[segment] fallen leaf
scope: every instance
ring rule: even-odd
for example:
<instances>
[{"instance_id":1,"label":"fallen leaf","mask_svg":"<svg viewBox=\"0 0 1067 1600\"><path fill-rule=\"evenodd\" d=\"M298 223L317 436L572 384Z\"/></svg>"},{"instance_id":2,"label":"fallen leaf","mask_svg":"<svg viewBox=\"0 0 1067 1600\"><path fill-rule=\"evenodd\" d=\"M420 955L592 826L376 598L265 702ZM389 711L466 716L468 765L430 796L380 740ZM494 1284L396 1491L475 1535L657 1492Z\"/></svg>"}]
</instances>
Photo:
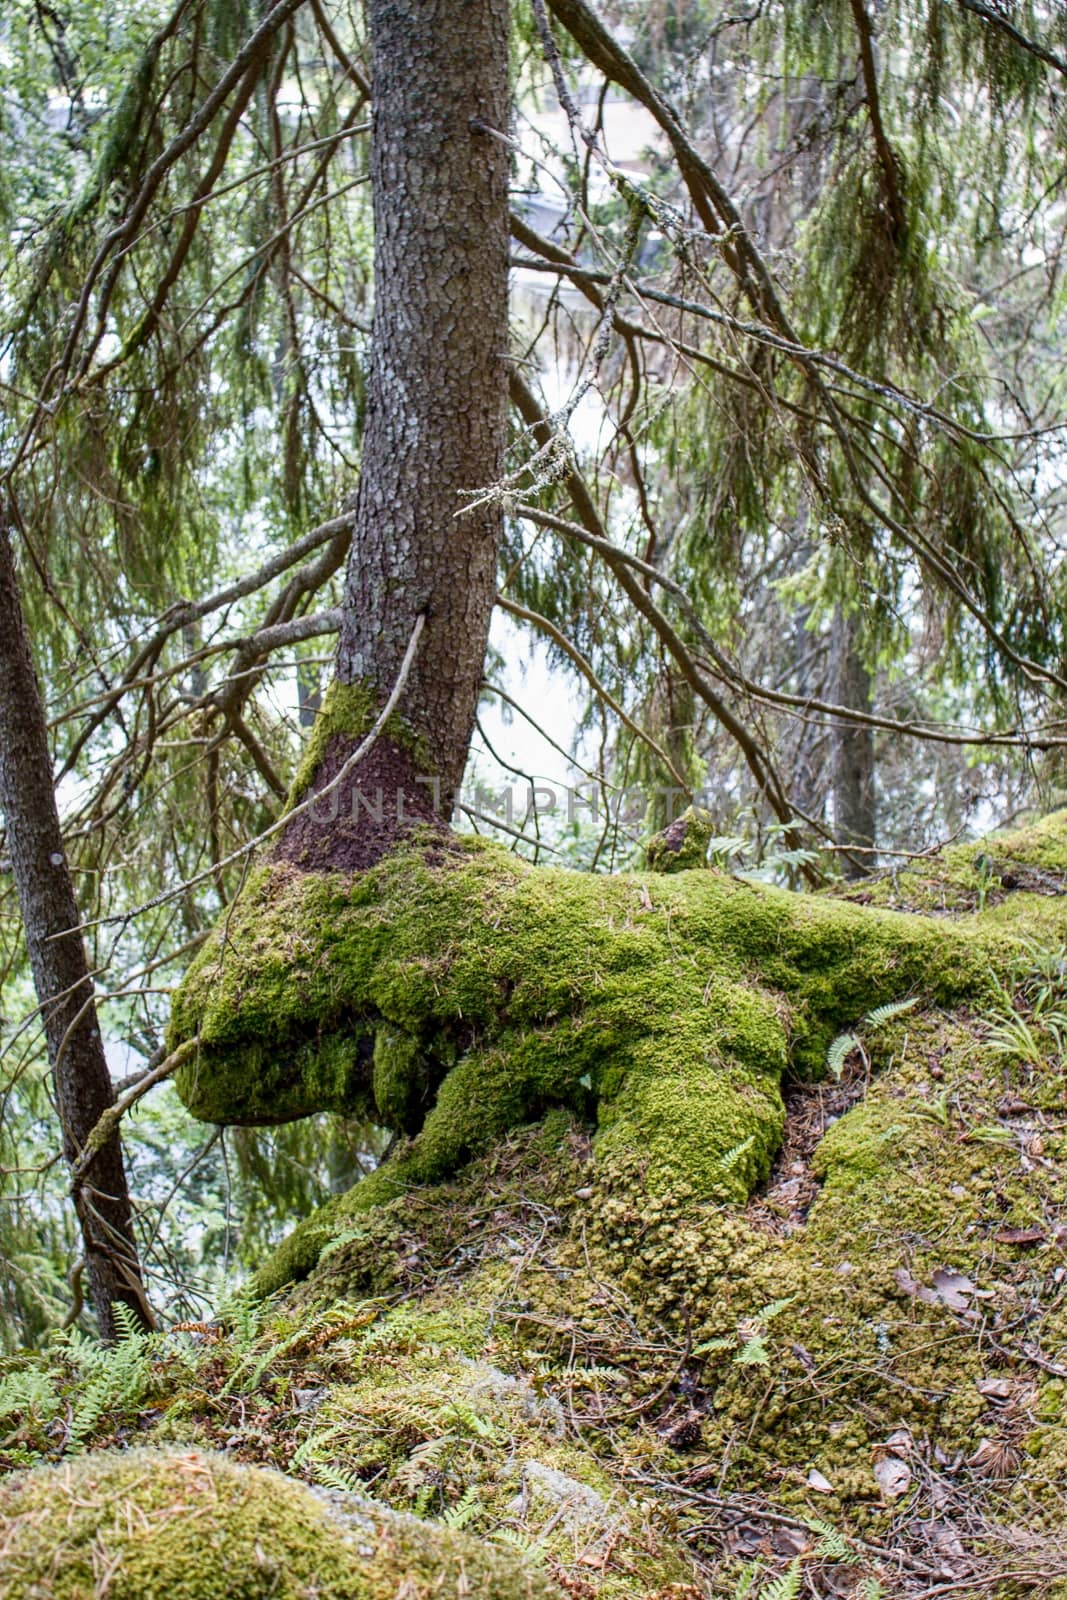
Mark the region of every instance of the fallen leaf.
<instances>
[{"instance_id":1,"label":"fallen leaf","mask_svg":"<svg viewBox=\"0 0 1067 1600\"><path fill-rule=\"evenodd\" d=\"M1014 1476L1017 1472L1021 1461L1021 1455L1017 1447L1007 1442L982 1439L973 1455L968 1460L968 1465L987 1476L995 1478L1005 1478Z\"/></svg>"},{"instance_id":2,"label":"fallen leaf","mask_svg":"<svg viewBox=\"0 0 1067 1600\"><path fill-rule=\"evenodd\" d=\"M933 1287L942 1303L951 1310L965 1313L971 1310L969 1299L978 1293L976 1286L969 1278L962 1274L949 1269L939 1268L932 1275Z\"/></svg>"},{"instance_id":3,"label":"fallen leaf","mask_svg":"<svg viewBox=\"0 0 1067 1600\"><path fill-rule=\"evenodd\" d=\"M939 1304L939 1296L932 1290L920 1284L906 1268L902 1267L895 1271L895 1280L900 1288L906 1293L915 1297L926 1304Z\"/></svg>"},{"instance_id":4,"label":"fallen leaf","mask_svg":"<svg viewBox=\"0 0 1067 1600\"><path fill-rule=\"evenodd\" d=\"M897 1499L906 1492L912 1480L911 1470L903 1460L896 1456L886 1455L875 1462L873 1469L874 1476L884 1498L888 1500Z\"/></svg>"},{"instance_id":5,"label":"fallen leaf","mask_svg":"<svg viewBox=\"0 0 1067 1600\"><path fill-rule=\"evenodd\" d=\"M993 1236L996 1242L1009 1245L1024 1246L1045 1242L1047 1237L1043 1229L1039 1227L1004 1227L997 1230Z\"/></svg>"},{"instance_id":6,"label":"fallen leaf","mask_svg":"<svg viewBox=\"0 0 1067 1600\"><path fill-rule=\"evenodd\" d=\"M806 1481L809 1487L818 1493L834 1493L833 1484L821 1473L814 1468L809 1471Z\"/></svg>"},{"instance_id":7,"label":"fallen leaf","mask_svg":"<svg viewBox=\"0 0 1067 1600\"><path fill-rule=\"evenodd\" d=\"M996 1400L1010 1400L1015 1392L1015 1385L1013 1380L1005 1378L976 1380L976 1387L979 1393L988 1398Z\"/></svg>"},{"instance_id":8,"label":"fallen leaf","mask_svg":"<svg viewBox=\"0 0 1067 1600\"><path fill-rule=\"evenodd\" d=\"M805 1554L813 1548L813 1540L801 1530L789 1528L773 1529L770 1538L776 1553L787 1558L795 1558Z\"/></svg>"}]
</instances>

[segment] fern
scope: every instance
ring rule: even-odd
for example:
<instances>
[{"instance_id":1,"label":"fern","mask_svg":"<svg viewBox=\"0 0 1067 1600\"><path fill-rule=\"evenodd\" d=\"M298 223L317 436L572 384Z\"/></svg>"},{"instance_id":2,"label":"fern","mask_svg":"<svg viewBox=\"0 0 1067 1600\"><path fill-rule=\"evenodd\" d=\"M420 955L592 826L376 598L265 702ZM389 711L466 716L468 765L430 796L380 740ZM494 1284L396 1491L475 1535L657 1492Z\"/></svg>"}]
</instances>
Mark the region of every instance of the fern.
<instances>
[{"instance_id":1,"label":"fern","mask_svg":"<svg viewBox=\"0 0 1067 1600\"><path fill-rule=\"evenodd\" d=\"M735 1357L735 1364L739 1366L753 1366L770 1367L770 1353L764 1340L760 1334L752 1334L747 1338Z\"/></svg>"},{"instance_id":2,"label":"fern","mask_svg":"<svg viewBox=\"0 0 1067 1600\"><path fill-rule=\"evenodd\" d=\"M29 1415L39 1422L48 1422L60 1411L62 1403L51 1372L34 1367L15 1369L0 1381L0 1422L15 1417L23 1418Z\"/></svg>"},{"instance_id":3,"label":"fern","mask_svg":"<svg viewBox=\"0 0 1067 1600\"><path fill-rule=\"evenodd\" d=\"M761 1590L759 1600L795 1600L800 1592L802 1577L800 1558L795 1558L783 1574Z\"/></svg>"},{"instance_id":4,"label":"fern","mask_svg":"<svg viewBox=\"0 0 1067 1600\"><path fill-rule=\"evenodd\" d=\"M757 1575L757 1565L753 1562L745 1565L739 1574L734 1591L733 1600L750 1600Z\"/></svg>"},{"instance_id":5,"label":"fern","mask_svg":"<svg viewBox=\"0 0 1067 1600\"><path fill-rule=\"evenodd\" d=\"M796 1558L786 1571L756 1592L755 1586L760 1577L758 1564L754 1561L744 1567L738 1577L732 1600L795 1600L800 1591L802 1576L800 1560Z\"/></svg>"},{"instance_id":6,"label":"fern","mask_svg":"<svg viewBox=\"0 0 1067 1600\"><path fill-rule=\"evenodd\" d=\"M856 1034L848 1032L838 1035L832 1042L827 1053L827 1067L836 1080L841 1078L847 1058L860 1044L860 1039Z\"/></svg>"},{"instance_id":7,"label":"fern","mask_svg":"<svg viewBox=\"0 0 1067 1600\"><path fill-rule=\"evenodd\" d=\"M483 1508L476 1487L469 1485L457 1503L444 1511L440 1519L443 1524L454 1531L460 1531L477 1518Z\"/></svg>"},{"instance_id":8,"label":"fern","mask_svg":"<svg viewBox=\"0 0 1067 1600\"><path fill-rule=\"evenodd\" d=\"M729 1349L736 1349L737 1343L736 1336L721 1336L703 1342L694 1349L692 1353L696 1356L701 1356Z\"/></svg>"},{"instance_id":9,"label":"fern","mask_svg":"<svg viewBox=\"0 0 1067 1600\"><path fill-rule=\"evenodd\" d=\"M354 1473L346 1473L328 1463L315 1461L312 1465L313 1476L319 1485L345 1494L357 1494L364 1492L364 1484Z\"/></svg>"},{"instance_id":10,"label":"fern","mask_svg":"<svg viewBox=\"0 0 1067 1600\"><path fill-rule=\"evenodd\" d=\"M484 1417L466 1402L459 1399L452 1399L444 1415L453 1417L465 1431L487 1441L494 1442L500 1439L499 1431L493 1423Z\"/></svg>"},{"instance_id":11,"label":"fern","mask_svg":"<svg viewBox=\"0 0 1067 1600\"><path fill-rule=\"evenodd\" d=\"M913 997L906 1000L887 1003L873 1009L864 1016L862 1026L869 1030L879 1028L899 1016L907 1013L914 1009L919 1002L918 997Z\"/></svg>"},{"instance_id":12,"label":"fern","mask_svg":"<svg viewBox=\"0 0 1067 1600\"><path fill-rule=\"evenodd\" d=\"M794 1294L771 1302L754 1316L753 1320L757 1323L763 1325L773 1320L792 1304L796 1298Z\"/></svg>"},{"instance_id":13,"label":"fern","mask_svg":"<svg viewBox=\"0 0 1067 1600\"><path fill-rule=\"evenodd\" d=\"M836 1561L848 1559L852 1554L852 1549L847 1539L832 1525L815 1518L807 1518L806 1525L812 1532L818 1535L818 1541L813 1552L816 1557Z\"/></svg>"},{"instance_id":14,"label":"fern","mask_svg":"<svg viewBox=\"0 0 1067 1600\"><path fill-rule=\"evenodd\" d=\"M896 1018L913 1010L920 1001L917 996L905 1000L890 1002L874 1008L862 1017L859 1029L868 1032L877 1030ZM828 1069L835 1079L840 1079L849 1054L862 1045L861 1031L850 1032L837 1035L829 1047L826 1060Z\"/></svg>"},{"instance_id":15,"label":"fern","mask_svg":"<svg viewBox=\"0 0 1067 1600\"><path fill-rule=\"evenodd\" d=\"M716 1163L717 1171L728 1172L732 1170L742 1158L753 1146L755 1142L754 1136L750 1136L743 1141L726 1152Z\"/></svg>"},{"instance_id":16,"label":"fern","mask_svg":"<svg viewBox=\"0 0 1067 1600\"><path fill-rule=\"evenodd\" d=\"M497 1529L493 1535L494 1541L505 1544L518 1553L525 1559L540 1564L544 1559L544 1552L539 1543L524 1531L505 1527Z\"/></svg>"}]
</instances>

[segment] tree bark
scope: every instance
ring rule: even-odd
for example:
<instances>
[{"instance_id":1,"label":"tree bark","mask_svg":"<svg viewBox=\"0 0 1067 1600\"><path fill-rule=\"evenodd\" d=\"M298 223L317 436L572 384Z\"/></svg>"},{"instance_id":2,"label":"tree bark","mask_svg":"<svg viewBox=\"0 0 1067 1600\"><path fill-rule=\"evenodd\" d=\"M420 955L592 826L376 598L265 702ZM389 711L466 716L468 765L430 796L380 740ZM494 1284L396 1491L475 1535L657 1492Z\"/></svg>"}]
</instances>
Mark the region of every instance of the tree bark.
<instances>
[{"instance_id":1,"label":"tree bark","mask_svg":"<svg viewBox=\"0 0 1067 1600\"><path fill-rule=\"evenodd\" d=\"M341 684L368 686L380 706L394 683L417 616L425 612L427 625L399 711L418 740L420 776L437 780L438 811L446 817L462 777L484 668L503 512L498 500L464 512L465 495L499 481L504 465L507 384L508 150L492 132L507 133L509 104L507 0L369 0L373 76L372 174L375 222L375 298L371 370L354 538L348 565L337 667ZM365 789L395 771L396 753L384 750L384 763L371 754L360 781ZM436 786L424 782L415 792L424 799Z\"/></svg>"},{"instance_id":2,"label":"tree bark","mask_svg":"<svg viewBox=\"0 0 1067 1600\"><path fill-rule=\"evenodd\" d=\"M836 843L845 846L858 846L869 852L873 850L876 840L876 813L873 730L869 727L844 724L836 728L834 736L833 800ZM833 625L833 644L838 703L851 709L871 711L871 677L858 650L858 628L856 616L837 610ZM872 854L842 854L842 868L846 878L855 879L869 874L875 863Z\"/></svg>"},{"instance_id":3,"label":"tree bark","mask_svg":"<svg viewBox=\"0 0 1067 1600\"><path fill-rule=\"evenodd\" d=\"M11 541L7 530L0 526L0 806L6 819L8 844L53 1076L64 1156L72 1166L97 1120L115 1099L97 1019L83 938L76 930L81 920L63 843L55 795L45 716L21 605ZM85 1272L91 1301L104 1337L114 1337L113 1302L126 1304L144 1327L152 1323L141 1277L120 1143L115 1133L94 1159L73 1197L85 1247Z\"/></svg>"}]
</instances>

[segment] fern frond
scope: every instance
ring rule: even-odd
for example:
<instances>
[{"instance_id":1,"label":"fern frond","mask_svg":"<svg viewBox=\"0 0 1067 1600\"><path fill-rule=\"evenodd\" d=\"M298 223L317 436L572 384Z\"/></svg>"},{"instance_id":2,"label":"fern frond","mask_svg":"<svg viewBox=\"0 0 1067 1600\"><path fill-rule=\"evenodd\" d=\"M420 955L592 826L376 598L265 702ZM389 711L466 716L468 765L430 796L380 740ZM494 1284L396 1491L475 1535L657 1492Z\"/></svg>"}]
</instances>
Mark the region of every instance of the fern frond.
<instances>
[{"instance_id":1,"label":"fern frond","mask_svg":"<svg viewBox=\"0 0 1067 1600\"><path fill-rule=\"evenodd\" d=\"M873 1009L864 1016L862 1026L867 1029L877 1029L897 1017L913 1010L919 1004L919 996L905 1000L887 1003Z\"/></svg>"},{"instance_id":2,"label":"fern frond","mask_svg":"<svg viewBox=\"0 0 1067 1600\"><path fill-rule=\"evenodd\" d=\"M477 1490L473 1485L469 1485L457 1503L444 1511L440 1519L443 1524L451 1529L458 1531L466 1527L476 1518L483 1508Z\"/></svg>"},{"instance_id":3,"label":"fern frond","mask_svg":"<svg viewBox=\"0 0 1067 1600\"><path fill-rule=\"evenodd\" d=\"M344 1472L325 1462L314 1462L312 1468L316 1482L322 1486L342 1493L355 1494L363 1492L364 1486L355 1474Z\"/></svg>"},{"instance_id":4,"label":"fern frond","mask_svg":"<svg viewBox=\"0 0 1067 1600\"><path fill-rule=\"evenodd\" d=\"M791 1295L773 1301L756 1314L753 1320L757 1323L762 1325L768 1323L778 1316L796 1300L796 1295Z\"/></svg>"},{"instance_id":5,"label":"fern frond","mask_svg":"<svg viewBox=\"0 0 1067 1600\"><path fill-rule=\"evenodd\" d=\"M750 1136L743 1141L726 1152L716 1163L717 1171L729 1172L753 1146L755 1142L754 1136Z\"/></svg>"},{"instance_id":6,"label":"fern frond","mask_svg":"<svg viewBox=\"0 0 1067 1600\"><path fill-rule=\"evenodd\" d=\"M818 1535L818 1541L813 1552L816 1557L832 1560L843 1560L849 1558L852 1552L849 1542L834 1526L816 1518L806 1518L806 1525L812 1532Z\"/></svg>"},{"instance_id":7,"label":"fern frond","mask_svg":"<svg viewBox=\"0 0 1067 1600\"><path fill-rule=\"evenodd\" d=\"M496 1542L503 1543L519 1553L527 1560L538 1563L544 1561L544 1551L537 1541L523 1531L505 1527L496 1530L493 1537Z\"/></svg>"},{"instance_id":8,"label":"fern frond","mask_svg":"<svg viewBox=\"0 0 1067 1600\"><path fill-rule=\"evenodd\" d=\"M800 1558L795 1558L784 1573L760 1591L760 1600L796 1600L800 1592L802 1577Z\"/></svg>"},{"instance_id":9,"label":"fern frond","mask_svg":"<svg viewBox=\"0 0 1067 1600\"><path fill-rule=\"evenodd\" d=\"M828 1069L835 1078L839 1080L842 1075L846 1061L851 1052L859 1046L860 1040L856 1034L848 1032L839 1035L834 1039L829 1047L826 1060Z\"/></svg>"}]
</instances>

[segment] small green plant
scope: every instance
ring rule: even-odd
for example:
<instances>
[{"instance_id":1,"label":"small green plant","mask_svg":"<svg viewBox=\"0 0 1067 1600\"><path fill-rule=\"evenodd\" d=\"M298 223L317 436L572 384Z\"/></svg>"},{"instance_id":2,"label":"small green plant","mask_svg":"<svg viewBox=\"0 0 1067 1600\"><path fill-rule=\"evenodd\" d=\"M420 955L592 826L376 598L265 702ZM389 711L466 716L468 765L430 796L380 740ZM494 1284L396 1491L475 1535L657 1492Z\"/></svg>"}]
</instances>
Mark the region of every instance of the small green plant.
<instances>
[{"instance_id":1,"label":"small green plant","mask_svg":"<svg viewBox=\"0 0 1067 1600\"><path fill-rule=\"evenodd\" d=\"M521 1530L501 1526L492 1535L494 1542L503 1544L519 1554L525 1559L539 1565L544 1562L544 1551L538 1540Z\"/></svg>"},{"instance_id":2,"label":"small green plant","mask_svg":"<svg viewBox=\"0 0 1067 1600\"><path fill-rule=\"evenodd\" d=\"M761 1576L759 1564L755 1562L749 1563L740 1574L735 1587L733 1600L796 1600L801 1588L802 1572L800 1558L795 1558L785 1571L757 1589Z\"/></svg>"},{"instance_id":3,"label":"small green plant","mask_svg":"<svg viewBox=\"0 0 1067 1600\"><path fill-rule=\"evenodd\" d=\"M1067 1053L1067 951L1063 946L1043 947L1032 941L1023 941L1021 957L1016 965L1012 988L995 981L997 1004L987 1016L986 1046L992 1052L1033 1067L1045 1067L1053 1056L1062 1061Z\"/></svg>"},{"instance_id":4,"label":"small green plant","mask_svg":"<svg viewBox=\"0 0 1067 1600\"><path fill-rule=\"evenodd\" d=\"M977 909L981 912L985 910L988 895L991 889L999 885L1000 880L995 870L994 862L988 854L983 853L978 856L974 864L978 887Z\"/></svg>"},{"instance_id":5,"label":"small green plant","mask_svg":"<svg viewBox=\"0 0 1067 1600\"><path fill-rule=\"evenodd\" d=\"M442 1513L440 1520L444 1525L456 1531L460 1531L476 1520L484 1508L474 1485L469 1485L457 1503L449 1507Z\"/></svg>"},{"instance_id":6,"label":"small green plant","mask_svg":"<svg viewBox=\"0 0 1067 1600\"><path fill-rule=\"evenodd\" d=\"M24 1465L85 1449L104 1422L108 1431L136 1416L152 1390L155 1380L154 1363L164 1354L164 1334L144 1332L127 1306L117 1304L113 1310L120 1337L112 1344L103 1344L75 1328L56 1334L48 1351L13 1368L0 1382L0 1421L7 1426L5 1458L10 1464ZM180 1359L180 1352L173 1351L170 1359Z\"/></svg>"},{"instance_id":7,"label":"small green plant","mask_svg":"<svg viewBox=\"0 0 1067 1600\"><path fill-rule=\"evenodd\" d=\"M873 1009L862 1018L856 1031L845 1032L835 1037L827 1051L827 1067L834 1079L840 1079L847 1059L855 1049L862 1049L864 1035L877 1030L896 1018L911 1011L918 1003L918 996L905 1000L887 1003Z\"/></svg>"},{"instance_id":8,"label":"small green plant","mask_svg":"<svg viewBox=\"0 0 1067 1600\"><path fill-rule=\"evenodd\" d=\"M711 1339L696 1347L693 1354L699 1356L727 1350L734 1350L734 1365L768 1367L770 1363L770 1351L768 1347L768 1328L770 1323L796 1299L795 1295L773 1301L752 1317L742 1319L732 1334Z\"/></svg>"},{"instance_id":9,"label":"small green plant","mask_svg":"<svg viewBox=\"0 0 1067 1600\"><path fill-rule=\"evenodd\" d=\"M805 1525L818 1537L813 1553L816 1558L837 1561L848 1560L853 1555L852 1547L843 1534L831 1524L816 1518L808 1518Z\"/></svg>"}]
</instances>

